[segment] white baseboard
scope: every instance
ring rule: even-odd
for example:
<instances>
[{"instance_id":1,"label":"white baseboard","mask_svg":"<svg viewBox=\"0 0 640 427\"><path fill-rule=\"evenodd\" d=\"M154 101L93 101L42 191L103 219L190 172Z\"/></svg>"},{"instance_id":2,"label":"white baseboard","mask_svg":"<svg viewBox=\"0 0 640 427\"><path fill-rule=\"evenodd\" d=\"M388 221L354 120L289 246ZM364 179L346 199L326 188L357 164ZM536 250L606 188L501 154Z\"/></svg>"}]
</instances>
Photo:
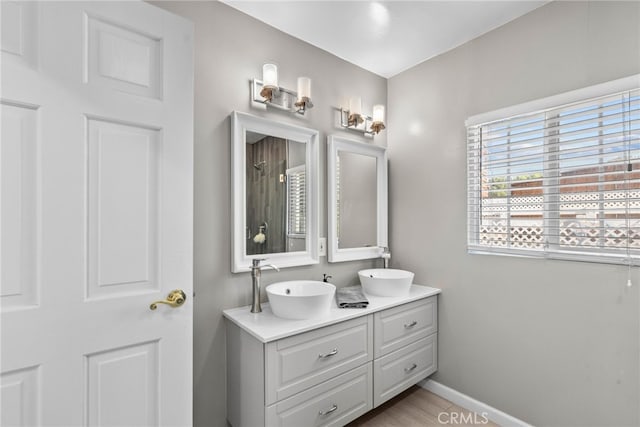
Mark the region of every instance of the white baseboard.
<instances>
[{"instance_id":1,"label":"white baseboard","mask_svg":"<svg viewBox=\"0 0 640 427\"><path fill-rule=\"evenodd\" d=\"M455 404L478 414L486 414L487 418L501 426L510 427L532 427L531 425L521 420L490 406L471 397L430 379L426 379L418 383L419 386Z\"/></svg>"}]
</instances>

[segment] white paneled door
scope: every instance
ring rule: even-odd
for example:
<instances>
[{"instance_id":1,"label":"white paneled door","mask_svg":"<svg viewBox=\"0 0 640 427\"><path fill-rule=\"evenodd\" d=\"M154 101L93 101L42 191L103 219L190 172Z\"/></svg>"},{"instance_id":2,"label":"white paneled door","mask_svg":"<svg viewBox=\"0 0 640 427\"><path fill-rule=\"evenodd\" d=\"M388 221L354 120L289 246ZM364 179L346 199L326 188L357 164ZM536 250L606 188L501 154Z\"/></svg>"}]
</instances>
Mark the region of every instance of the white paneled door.
<instances>
[{"instance_id":1,"label":"white paneled door","mask_svg":"<svg viewBox=\"0 0 640 427\"><path fill-rule=\"evenodd\" d=\"M1 311L1 426L191 426L192 416L192 346L193 30L190 22L143 2L27 2L1 1L1 180L0 269ZM165 299L172 290L182 290L187 300L174 299L174 307L164 303L151 310L150 303Z\"/></svg>"}]
</instances>

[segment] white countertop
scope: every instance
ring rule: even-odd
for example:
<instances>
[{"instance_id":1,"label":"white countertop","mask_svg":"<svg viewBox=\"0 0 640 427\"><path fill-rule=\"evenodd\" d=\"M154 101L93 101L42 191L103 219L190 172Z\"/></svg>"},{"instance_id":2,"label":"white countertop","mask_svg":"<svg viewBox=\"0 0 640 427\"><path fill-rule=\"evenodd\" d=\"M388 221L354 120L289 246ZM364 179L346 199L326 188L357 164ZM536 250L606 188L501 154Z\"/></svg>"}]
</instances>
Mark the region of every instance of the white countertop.
<instances>
[{"instance_id":1,"label":"white countertop","mask_svg":"<svg viewBox=\"0 0 640 427\"><path fill-rule=\"evenodd\" d=\"M262 313L250 313L250 306L234 308L223 311L224 317L231 321L262 342L265 343L336 323L373 313L382 310L439 294L440 289L415 284L411 286L409 295L401 297L382 297L366 295L369 302L367 309L357 308L338 308L334 299L332 307L328 315L316 318L300 320L289 320L278 317L273 314L268 303L262 303Z\"/></svg>"}]
</instances>

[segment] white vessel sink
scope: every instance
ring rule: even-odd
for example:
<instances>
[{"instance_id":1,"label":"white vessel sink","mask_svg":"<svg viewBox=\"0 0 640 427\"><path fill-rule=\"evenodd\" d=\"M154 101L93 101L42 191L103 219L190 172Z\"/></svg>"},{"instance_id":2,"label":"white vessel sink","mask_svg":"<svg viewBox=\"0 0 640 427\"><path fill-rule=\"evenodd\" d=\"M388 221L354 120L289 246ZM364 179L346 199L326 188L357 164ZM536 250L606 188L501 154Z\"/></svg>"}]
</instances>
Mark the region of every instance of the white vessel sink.
<instances>
[{"instance_id":1,"label":"white vessel sink","mask_svg":"<svg viewBox=\"0 0 640 427\"><path fill-rule=\"evenodd\" d=\"M404 296L408 294L414 277L414 273L408 271L396 269L366 269L358 272L361 284L365 293L377 296L391 297Z\"/></svg>"},{"instance_id":2,"label":"white vessel sink","mask_svg":"<svg viewBox=\"0 0 640 427\"><path fill-rule=\"evenodd\" d=\"M332 284L319 281L305 280L297 280L274 283L266 287L266 291L272 311L276 316L287 319L306 319L323 316L329 313L334 296L336 287Z\"/></svg>"}]
</instances>

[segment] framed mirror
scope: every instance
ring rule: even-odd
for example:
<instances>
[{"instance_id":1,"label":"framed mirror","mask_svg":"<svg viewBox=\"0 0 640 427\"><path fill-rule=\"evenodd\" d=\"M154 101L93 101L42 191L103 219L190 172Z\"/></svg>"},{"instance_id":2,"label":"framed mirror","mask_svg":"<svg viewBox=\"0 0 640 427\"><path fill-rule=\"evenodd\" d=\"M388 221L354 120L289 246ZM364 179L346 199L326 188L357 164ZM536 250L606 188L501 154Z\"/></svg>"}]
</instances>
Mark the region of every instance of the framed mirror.
<instances>
[{"instance_id":1,"label":"framed mirror","mask_svg":"<svg viewBox=\"0 0 640 427\"><path fill-rule=\"evenodd\" d=\"M377 258L381 256L382 248L388 246L388 238L387 157L386 148L352 140L339 136L332 135L328 137L327 170L328 180L328 261L333 262Z\"/></svg>"},{"instance_id":2,"label":"framed mirror","mask_svg":"<svg viewBox=\"0 0 640 427\"><path fill-rule=\"evenodd\" d=\"M290 124L282 123L240 112L234 112L231 116L232 138L232 273L248 272L253 258L268 258L269 262L280 268L318 263L318 131Z\"/></svg>"}]
</instances>

